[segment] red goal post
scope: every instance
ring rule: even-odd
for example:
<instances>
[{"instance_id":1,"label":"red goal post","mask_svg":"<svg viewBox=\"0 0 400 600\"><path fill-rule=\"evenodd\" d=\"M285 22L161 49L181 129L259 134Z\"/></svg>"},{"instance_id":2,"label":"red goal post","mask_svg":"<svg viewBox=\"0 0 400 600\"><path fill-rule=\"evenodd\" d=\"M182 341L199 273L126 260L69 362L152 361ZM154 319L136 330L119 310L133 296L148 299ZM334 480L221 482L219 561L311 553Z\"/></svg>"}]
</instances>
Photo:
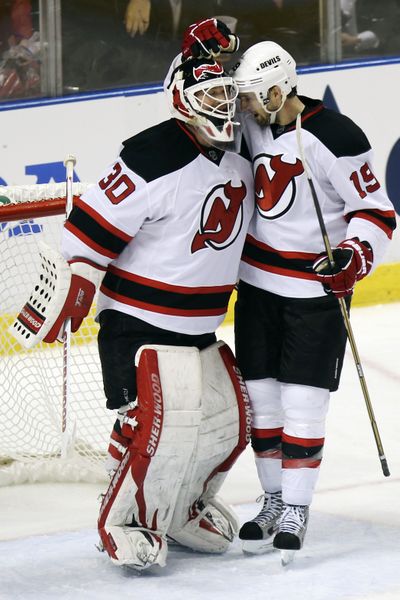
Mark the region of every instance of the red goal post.
<instances>
[{"instance_id":1,"label":"red goal post","mask_svg":"<svg viewBox=\"0 0 400 600\"><path fill-rule=\"evenodd\" d=\"M94 309L90 312L77 333L72 335L71 352L71 377L68 404L68 425L70 437L73 441L68 457L62 458L63 344L41 344L30 350L23 349L7 330L28 297L39 271L38 242L42 241L59 251L61 230L65 219L66 183L56 183L29 186L0 187L0 363L0 393L2 398L0 413L0 486L33 481L97 481L105 478L103 463L114 415L106 409L97 346L97 325L94 320ZM73 182L72 191L75 201L91 184Z\"/></svg>"}]
</instances>

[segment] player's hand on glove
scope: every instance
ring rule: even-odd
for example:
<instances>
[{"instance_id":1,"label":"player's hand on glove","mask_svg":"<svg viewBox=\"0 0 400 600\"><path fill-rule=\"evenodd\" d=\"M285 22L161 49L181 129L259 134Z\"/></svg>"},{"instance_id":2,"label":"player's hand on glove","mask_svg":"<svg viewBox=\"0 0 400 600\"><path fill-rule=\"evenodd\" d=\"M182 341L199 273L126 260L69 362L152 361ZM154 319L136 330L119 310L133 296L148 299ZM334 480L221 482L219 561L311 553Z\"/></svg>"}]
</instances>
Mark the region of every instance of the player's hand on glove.
<instances>
[{"instance_id":1,"label":"player's hand on glove","mask_svg":"<svg viewBox=\"0 0 400 600\"><path fill-rule=\"evenodd\" d=\"M183 60L191 58L209 58L219 56L220 53L232 53L237 51L239 47L239 38L233 34L227 25L221 21L214 18L210 18L195 23L189 26L185 32L182 45L182 54Z\"/></svg>"},{"instance_id":2,"label":"player's hand on glove","mask_svg":"<svg viewBox=\"0 0 400 600\"><path fill-rule=\"evenodd\" d=\"M367 241L360 242L357 237L342 241L337 247L332 249L334 265L332 266L326 253L319 255L313 264L313 269L316 274L317 278L322 284L327 293L332 293L339 298L347 296L352 294L355 283L365 277L371 269L373 260L373 252L371 247Z\"/></svg>"}]
</instances>

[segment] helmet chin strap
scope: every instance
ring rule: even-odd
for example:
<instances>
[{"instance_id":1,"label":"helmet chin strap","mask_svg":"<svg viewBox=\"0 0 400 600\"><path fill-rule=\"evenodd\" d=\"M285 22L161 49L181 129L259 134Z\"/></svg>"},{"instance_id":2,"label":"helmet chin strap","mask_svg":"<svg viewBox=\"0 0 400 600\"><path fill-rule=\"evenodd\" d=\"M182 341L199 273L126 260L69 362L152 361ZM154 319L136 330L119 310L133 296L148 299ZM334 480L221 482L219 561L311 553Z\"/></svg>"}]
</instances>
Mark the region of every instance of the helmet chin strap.
<instances>
[{"instance_id":1,"label":"helmet chin strap","mask_svg":"<svg viewBox=\"0 0 400 600\"><path fill-rule=\"evenodd\" d=\"M278 111L271 112L267 111L270 116L270 119L269 124L274 124L276 120L277 113Z\"/></svg>"},{"instance_id":2,"label":"helmet chin strap","mask_svg":"<svg viewBox=\"0 0 400 600\"><path fill-rule=\"evenodd\" d=\"M270 124L274 124L276 120L277 113L283 108L287 96L286 93L281 90L282 96L280 105L278 108L274 110L270 110L265 107L267 106L263 106L265 112L269 114L270 116ZM268 103L269 99L267 96L267 101Z\"/></svg>"}]
</instances>

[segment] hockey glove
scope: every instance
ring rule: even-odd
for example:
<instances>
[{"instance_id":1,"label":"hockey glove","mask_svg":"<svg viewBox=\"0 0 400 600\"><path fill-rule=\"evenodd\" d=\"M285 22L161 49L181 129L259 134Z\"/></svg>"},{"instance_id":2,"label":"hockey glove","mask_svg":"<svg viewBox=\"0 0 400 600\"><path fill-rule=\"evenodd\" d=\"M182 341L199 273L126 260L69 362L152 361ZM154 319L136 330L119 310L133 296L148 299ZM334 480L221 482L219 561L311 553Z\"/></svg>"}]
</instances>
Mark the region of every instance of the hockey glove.
<instances>
[{"instance_id":1,"label":"hockey glove","mask_svg":"<svg viewBox=\"0 0 400 600\"><path fill-rule=\"evenodd\" d=\"M342 242L336 248L332 249L334 263L333 268L326 253L322 253L315 261L313 265L313 269L316 274L317 278L322 284L326 293L332 293L339 298L352 294L355 283L365 277L371 269L373 260L373 252L369 243L365 241L361 242L356 237Z\"/></svg>"},{"instance_id":2,"label":"hockey glove","mask_svg":"<svg viewBox=\"0 0 400 600\"><path fill-rule=\"evenodd\" d=\"M32 348L38 343L43 340L50 343L58 339L62 340L65 319L71 318L72 331L76 331L89 310L96 290L104 275L106 268L81 258L69 262L55 250L41 242L39 251L41 265L38 277L27 301L9 328L11 335L25 348Z\"/></svg>"},{"instance_id":3,"label":"hockey glove","mask_svg":"<svg viewBox=\"0 0 400 600\"><path fill-rule=\"evenodd\" d=\"M182 60L193 58L209 58L219 56L220 53L233 53L237 51L239 47L239 38L233 34L227 25L221 21L214 18L210 18L190 25L185 32L182 45Z\"/></svg>"},{"instance_id":4,"label":"hockey glove","mask_svg":"<svg viewBox=\"0 0 400 600\"><path fill-rule=\"evenodd\" d=\"M83 320L87 315L90 309L96 290L104 275L105 269L89 261L82 259L75 259L68 262L71 272L70 286L62 308L55 320L50 330L44 338L45 342L49 343L53 342L57 339L61 341L64 331L64 324L67 318L71 318L71 331L76 332L79 328Z\"/></svg>"}]
</instances>

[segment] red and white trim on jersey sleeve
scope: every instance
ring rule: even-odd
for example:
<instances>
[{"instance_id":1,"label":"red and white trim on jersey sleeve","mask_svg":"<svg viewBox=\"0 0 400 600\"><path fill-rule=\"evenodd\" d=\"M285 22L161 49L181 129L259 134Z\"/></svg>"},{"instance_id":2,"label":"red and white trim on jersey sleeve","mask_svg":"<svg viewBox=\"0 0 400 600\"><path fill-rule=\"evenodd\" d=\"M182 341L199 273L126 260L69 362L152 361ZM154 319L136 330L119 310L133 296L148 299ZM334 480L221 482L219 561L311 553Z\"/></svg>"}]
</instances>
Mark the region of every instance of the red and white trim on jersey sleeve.
<instances>
[{"instance_id":1,"label":"red and white trim on jersey sleeve","mask_svg":"<svg viewBox=\"0 0 400 600\"><path fill-rule=\"evenodd\" d=\"M396 228L396 215L394 210L385 211L376 209L369 209L367 210L360 210L354 211L345 215L346 222L350 222L351 219L356 218L363 219L372 223L383 231L389 239L392 239L394 229Z\"/></svg>"},{"instance_id":2,"label":"red and white trim on jersey sleeve","mask_svg":"<svg viewBox=\"0 0 400 600\"><path fill-rule=\"evenodd\" d=\"M92 250L108 258L112 259L116 258L133 238L110 223L94 209L81 200L78 200L75 204L65 224L65 228L87 246Z\"/></svg>"},{"instance_id":3,"label":"red and white trim on jersey sleeve","mask_svg":"<svg viewBox=\"0 0 400 600\"><path fill-rule=\"evenodd\" d=\"M259 269L280 275L315 281L317 280L312 268L313 263L318 255L317 253L286 251L279 250L257 240L250 235L247 235L242 257L242 261L250 265Z\"/></svg>"},{"instance_id":4,"label":"red and white trim on jersey sleeve","mask_svg":"<svg viewBox=\"0 0 400 600\"><path fill-rule=\"evenodd\" d=\"M123 270L111 265L102 283L100 290L106 296L123 304L149 311L174 316L189 316L193 317L210 316L222 316L226 313L231 293L234 288L233 284L218 286L198 286L194 287L174 285L140 276Z\"/></svg>"}]
</instances>

